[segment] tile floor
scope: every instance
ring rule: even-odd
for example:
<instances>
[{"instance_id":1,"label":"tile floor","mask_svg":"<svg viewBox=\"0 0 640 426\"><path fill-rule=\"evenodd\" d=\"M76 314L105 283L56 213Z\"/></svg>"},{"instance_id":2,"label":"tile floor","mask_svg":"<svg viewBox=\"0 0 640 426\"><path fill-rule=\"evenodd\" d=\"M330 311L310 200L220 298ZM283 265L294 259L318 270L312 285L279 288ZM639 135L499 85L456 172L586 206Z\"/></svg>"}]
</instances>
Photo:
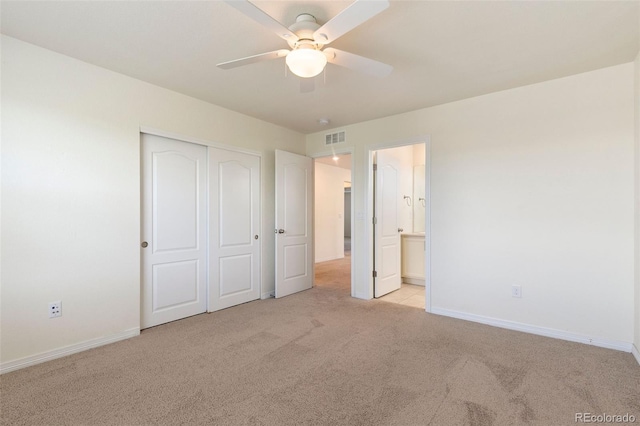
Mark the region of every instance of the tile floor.
<instances>
[{"instance_id":1,"label":"tile floor","mask_svg":"<svg viewBox=\"0 0 640 426\"><path fill-rule=\"evenodd\" d=\"M393 303L424 309L425 307L425 287L416 285L407 284L403 283L400 289L392 292L378 299L382 301Z\"/></svg>"}]
</instances>

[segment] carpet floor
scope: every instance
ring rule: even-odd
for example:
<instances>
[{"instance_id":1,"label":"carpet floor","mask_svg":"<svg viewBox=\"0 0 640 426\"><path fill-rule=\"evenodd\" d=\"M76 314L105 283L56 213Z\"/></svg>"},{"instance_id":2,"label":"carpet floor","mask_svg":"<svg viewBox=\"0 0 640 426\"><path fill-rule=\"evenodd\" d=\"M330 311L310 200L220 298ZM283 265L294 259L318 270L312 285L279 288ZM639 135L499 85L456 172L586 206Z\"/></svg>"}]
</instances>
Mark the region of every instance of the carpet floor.
<instances>
[{"instance_id":1,"label":"carpet floor","mask_svg":"<svg viewBox=\"0 0 640 426\"><path fill-rule=\"evenodd\" d=\"M350 252L346 252L344 258L322 262L320 262L315 264L314 285L318 287L332 288L333 289L342 290L347 294L351 294L351 257Z\"/></svg>"},{"instance_id":2,"label":"carpet floor","mask_svg":"<svg viewBox=\"0 0 640 426\"><path fill-rule=\"evenodd\" d=\"M323 287L314 288L285 298L255 301L211 314L199 315L142 331L140 336L0 376L1 420L4 425L403 425L574 425L576 413L634 415L640 423L640 367L631 354L496 328L470 322L427 314L423 311L391 303L353 299L342 290Z\"/></svg>"}]
</instances>

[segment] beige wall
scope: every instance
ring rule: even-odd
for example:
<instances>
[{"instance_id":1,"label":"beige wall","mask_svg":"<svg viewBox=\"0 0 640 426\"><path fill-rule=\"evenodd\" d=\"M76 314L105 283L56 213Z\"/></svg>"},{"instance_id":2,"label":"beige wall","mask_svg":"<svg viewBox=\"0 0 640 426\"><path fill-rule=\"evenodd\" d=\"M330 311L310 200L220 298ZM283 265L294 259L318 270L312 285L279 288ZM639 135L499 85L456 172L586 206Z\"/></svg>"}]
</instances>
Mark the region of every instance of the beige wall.
<instances>
[{"instance_id":1,"label":"beige wall","mask_svg":"<svg viewBox=\"0 0 640 426\"><path fill-rule=\"evenodd\" d=\"M2 41L2 225L1 364L37 355L133 332L139 327L140 285L140 151L139 128L145 126L204 140L260 151L262 155L262 192L263 294L273 290L274 274L274 213L274 148L304 154L304 135L270 124L3 36ZM62 300L62 318L48 319L48 302Z\"/></svg>"},{"instance_id":2,"label":"beige wall","mask_svg":"<svg viewBox=\"0 0 640 426\"><path fill-rule=\"evenodd\" d=\"M369 256L364 250L371 221L365 216L368 175L366 170L367 146L430 134L431 212L431 307L442 313L496 322L511 327L629 350L633 339L634 303L634 187L633 64L631 63L367 122L347 126L348 144L354 147L354 167L356 296L371 298ZM323 150L324 132L306 136L308 156ZM511 298L511 285L522 285L522 299Z\"/></svg>"},{"instance_id":3,"label":"beige wall","mask_svg":"<svg viewBox=\"0 0 640 426\"><path fill-rule=\"evenodd\" d=\"M315 190L314 195L315 200L314 213L314 252L315 262L320 262L343 258L344 254L344 182L351 182L351 171L346 169L321 163L316 161L314 165L315 170L314 175Z\"/></svg>"}]
</instances>

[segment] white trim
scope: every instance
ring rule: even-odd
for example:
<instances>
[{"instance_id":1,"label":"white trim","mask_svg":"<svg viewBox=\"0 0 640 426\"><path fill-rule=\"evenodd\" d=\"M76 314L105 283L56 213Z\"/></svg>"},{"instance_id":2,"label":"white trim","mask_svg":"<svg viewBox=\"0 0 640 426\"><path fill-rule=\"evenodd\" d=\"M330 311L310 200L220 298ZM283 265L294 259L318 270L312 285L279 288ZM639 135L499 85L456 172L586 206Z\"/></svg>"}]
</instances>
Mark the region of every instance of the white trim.
<instances>
[{"instance_id":1,"label":"white trim","mask_svg":"<svg viewBox=\"0 0 640 426\"><path fill-rule=\"evenodd\" d=\"M447 309L437 308L432 308L431 313L435 314L469 321L506 329L518 331L542 336L590 345L627 352L632 352L633 343L588 336L555 329L527 324L467 313Z\"/></svg>"},{"instance_id":2,"label":"white trim","mask_svg":"<svg viewBox=\"0 0 640 426\"><path fill-rule=\"evenodd\" d=\"M343 256L339 257L328 257L324 258L314 259L314 263L319 263L336 260L344 259L345 257L346 256Z\"/></svg>"},{"instance_id":3,"label":"white trim","mask_svg":"<svg viewBox=\"0 0 640 426\"><path fill-rule=\"evenodd\" d=\"M422 143L426 143L430 141L430 135L419 135L421 136L410 137L410 138L393 141L374 143L376 144L371 144L366 147L368 151L376 151L376 150L392 148L418 144Z\"/></svg>"},{"instance_id":4,"label":"white trim","mask_svg":"<svg viewBox=\"0 0 640 426\"><path fill-rule=\"evenodd\" d=\"M140 126L140 133L143 133L177 140L216 148L231 151L253 155L261 157L263 156L262 152L238 147L234 146L202 139L192 137L145 126Z\"/></svg>"},{"instance_id":5,"label":"white trim","mask_svg":"<svg viewBox=\"0 0 640 426\"><path fill-rule=\"evenodd\" d=\"M366 162L367 168L365 187L367 191L367 202L365 206L365 218L367 233L367 245L368 261L367 265L368 287L365 294L360 296L360 298L367 299L373 299L373 278L370 271L373 271L373 234L372 230L373 204L373 152L378 150L419 144L424 143L425 147L425 262L425 312L432 312L431 297L431 199L430 174L431 176L431 139L430 135L422 135L400 140L384 142L372 144L365 147Z\"/></svg>"},{"instance_id":6,"label":"white trim","mask_svg":"<svg viewBox=\"0 0 640 426\"><path fill-rule=\"evenodd\" d=\"M405 276L406 277L402 277L402 283L407 284L421 286L425 287L425 279L421 278L413 278Z\"/></svg>"},{"instance_id":7,"label":"white trim","mask_svg":"<svg viewBox=\"0 0 640 426\"><path fill-rule=\"evenodd\" d=\"M632 349L631 351L639 365L640 363L640 351L636 345L634 344L632 345Z\"/></svg>"},{"instance_id":8,"label":"white trim","mask_svg":"<svg viewBox=\"0 0 640 426\"><path fill-rule=\"evenodd\" d=\"M140 335L140 327L135 327L113 335L90 340L56 349L44 352L39 354L0 364L0 374L6 373L38 364L91 349Z\"/></svg>"},{"instance_id":9,"label":"white trim","mask_svg":"<svg viewBox=\"0 0 640 426\"><path fill-rule=\"evenodd\" d=\"M432 239L431 226L431 143L430 136L427 136L425 142L425 215L425 312L432 312L431 279L431 243Z\"/></svg>"},{"instance_id":10,"label":"white trim","mask_svg":"<svg viewBox=\"0 0 640 426\"><path fill-rule=\"evenodd\" d=\"M314 159L314 190L315 188L315 159L340 154L351 154L351 166L350 170L351 174L351 233L352 231L351 239L352 243L351 248L351 264L350 268L351 272L351 297L365 299L367 299L356 292L356 274L355 261L358 250L355 243L357 233L355 223L355 201L357 192L356 185L357 177L355 171L355 148L352 146L347 146L312 154L310 157ZM315 191L314 193L314 211L315 209ZM314 216L314 233L315 231L315 214ZM315 234L313 244L315 245ZM314 280L315 278L315 269L314 271Z\"/></svg>"}]
</instances>

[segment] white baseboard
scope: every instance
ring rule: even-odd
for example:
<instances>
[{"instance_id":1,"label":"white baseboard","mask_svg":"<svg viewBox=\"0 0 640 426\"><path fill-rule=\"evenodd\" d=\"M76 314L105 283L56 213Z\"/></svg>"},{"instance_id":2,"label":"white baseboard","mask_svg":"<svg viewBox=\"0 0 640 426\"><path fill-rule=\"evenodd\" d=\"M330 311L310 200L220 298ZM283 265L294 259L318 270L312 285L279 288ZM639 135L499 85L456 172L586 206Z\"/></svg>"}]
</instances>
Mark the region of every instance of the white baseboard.
<instances>
[{"instance_id":1,"label":"white baseboard","mask_svg":"<svg viewBox=\"0 0 640 426\"><path fill-rule=\"evenodd\" d=\"M330 256L328 257L321 257L313 260L313 263L318 263L327 262L331 260L335 260L344 259L344 256L340 256L336 257L334 256Z\"/></svg>"},{"instance_id":2,"label":"white baseboard","mask_svg":"<svg viewBox=\"0 0 640 426\"><path fill-rule=\"evenodd\" d=\"M640 351L636 345L634 343L632 346L632 351L631 351L635 358L639 365L640 363Z\"/></svg>"},{"instance_id":3,"label":"white baseboard","mask_svg":"<svg viewBox=\"0 0 640 426\"><path fill-rule=\"evenodd\" d=\"M425 280L423 279L411 278L407 277L403 277L402 280L403 283L408 284L421 286L425 286Z\"/></svg>"},{"instance_id":4,"label":"white baseboard","mask_svg":"<svg viewBox=\"0 0 640 426\"><path fill-rule=\"evenodd\" d=\"M39 354L0 364L0 374L6 373L31 366L94 348L140 335L140 328L136 327L110 336L94 339L45 352Z\"/></svg>"},{"instance_id":5,"label":"white baseboard","mask_svg":"<svg viewBox=\"0 0 640 426\"><path fill-rule=\"evenodd\" d=\"M627 352L632 352L633 343L586 336L555 329L537 326L489 317L461 312L452 310L433 307L431 313L484 324L507 329L569 341L581 343L611 349ZM636 359L640 358L636 354Z\"/></svg>"}]
</instances>

